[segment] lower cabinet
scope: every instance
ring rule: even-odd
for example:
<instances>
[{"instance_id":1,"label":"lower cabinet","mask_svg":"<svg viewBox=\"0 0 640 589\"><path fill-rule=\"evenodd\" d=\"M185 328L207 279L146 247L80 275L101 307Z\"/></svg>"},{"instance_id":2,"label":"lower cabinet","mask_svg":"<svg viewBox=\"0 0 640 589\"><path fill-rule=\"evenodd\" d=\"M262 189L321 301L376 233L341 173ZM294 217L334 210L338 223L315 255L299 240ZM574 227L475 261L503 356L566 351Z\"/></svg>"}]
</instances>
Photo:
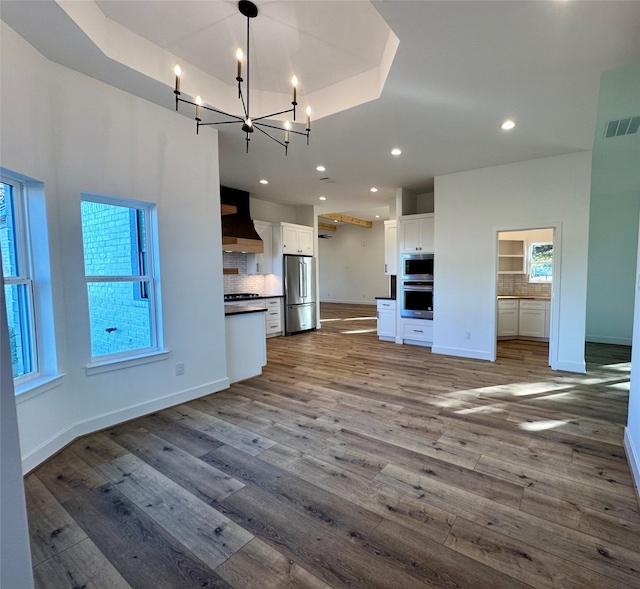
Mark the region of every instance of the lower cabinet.
<instances>
[{"instance_id":1,"label":"lower cabinet","mask_svg":"<svg viewBox=\"0 0 640 589\"><path fill-rule=\"evenodd\" d=\"M519 300L498 300L498 337L515 337L518 335L519 319Z\"/></svg>"},{"instance_id":2,"label":"lower cabinet","mask_svg":"<svg viewBox=\"0 0 640 589\"><path fill-rule=\"evenodd\" d=\"M283 335L283 324L282 297L272 297L274 298L254 299L241 301L225 302L225 305L238 306L250 306L262 308L266 308L265 318L266 338Z\"/></svg>"},{"instance_id":3,"label":"lower cabinet","mask_svg":"<svg viewBox=\"0 0 640 589\"><path fill-rule=\"evenodd\" d=\"M395 340L396 334L396 301L388 299L381 299L377 301L377 332L379 339L392 341Z\"/></svg>"},{"instance_id":4,"label":"lower cabinet","mask_svg":"<svg viewBox=\"0 0 640 589\"><path fill-rule=\"evenodd\" d=\"M271 337L283 334L283 330L282 301L281 297L264 299L266 310L265 316L266 326L266 336Z\"/></svg>"},{"instance_id":5,"label":"lower cabinet","mask_svg":"<svg viewBox=\"0 0 640 589\"><path fill-rule=\"evenodd\" d=\"M404 343L431 346L433 342L433 320L417 319L401 319L402 323L402 330L400 334Z\"/></svg>"},{"instance_id":6,"label":"lower cabinet","mask_svg":"<svg viewBox=\"0 0 640 589\"><path fill-rule=\"evenodd\" d=\"M497 337L506 339L521 337L525 338L548 339L550 331L550 301L542 300L518 299L500 299L498 303Z\"/></svg>"}]
</instances>

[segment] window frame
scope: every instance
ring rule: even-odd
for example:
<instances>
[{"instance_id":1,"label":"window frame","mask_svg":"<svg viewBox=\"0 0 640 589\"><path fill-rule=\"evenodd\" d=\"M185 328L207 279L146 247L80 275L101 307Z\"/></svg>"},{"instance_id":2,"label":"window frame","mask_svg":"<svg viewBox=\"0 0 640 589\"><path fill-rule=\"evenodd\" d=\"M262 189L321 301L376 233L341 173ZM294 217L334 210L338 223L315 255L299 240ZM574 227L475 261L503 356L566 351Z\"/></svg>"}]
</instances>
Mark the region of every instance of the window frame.
<instances>
[{"instance_id":1,"label":"window frame","mask_svg":"<svg viewBox=\"0 0 640 589\"><path fill-rule=\"evenodd\" d=\"M552 273L549 279L533 278L532 279L531 272L532 267L547 263L534 262L532 258L533 248L536 246L548 245L552 246L552 252L555 248L553 241L538 241L534 242L529 242L527 252L527 274L528 282L534 284L551 284L553 281L553 267L554 263L553 254L551 264Z\"/></svg>"},{"instance_id":2,"label":"window frame","mask_svg":"<svg viewBox=\"0 0 640 589\"><path fill-rule=\"evenodd\" d=\"M91 316L87 306L90 344L91 352L91 359L87 369L111 365L163 353L161 326L159 314L160 305L159 284L159 273L157 263L157 229L156 204L148 202L118 197L88 193L81 193L81 202L89 202L144 211L144 243L146 258L144 266L145 275L104 275L94 276L88 275L84 258L84 236L82 241L83 253L84 275L87 291L87 305L89 301L88 292L89 285L93 283L125 283L138 284L138 288L141 292L144 284L148 283L149 326L151 345L136 349L97 355L93 355L93 342L91 338ZM82 226L82 207L80 213Z\"/></svg>"},{"instance_id":3,"label":"window frame","mask_svg":"<svg viewBox=\"0 0 640 589\"><path fill-rule=\"evenodd\" d=\"M25 312L28 316L28 333L30 362L32 371L12 378L16 387L21 386L32 380L40 378L42 362L39 340L38 325L36 308L37 296L33 263L31 237L31 229L29 221L29 207L27 186L24 181L3 172L0 176L0 182L12 187L11 194L16 246L15 252L17 263L18 275L14 277L3 275L4 285L21 285L26 287L27 297L27 308ZM0 269L2 264L0 259Z\"/></svg>"}]
</instances>

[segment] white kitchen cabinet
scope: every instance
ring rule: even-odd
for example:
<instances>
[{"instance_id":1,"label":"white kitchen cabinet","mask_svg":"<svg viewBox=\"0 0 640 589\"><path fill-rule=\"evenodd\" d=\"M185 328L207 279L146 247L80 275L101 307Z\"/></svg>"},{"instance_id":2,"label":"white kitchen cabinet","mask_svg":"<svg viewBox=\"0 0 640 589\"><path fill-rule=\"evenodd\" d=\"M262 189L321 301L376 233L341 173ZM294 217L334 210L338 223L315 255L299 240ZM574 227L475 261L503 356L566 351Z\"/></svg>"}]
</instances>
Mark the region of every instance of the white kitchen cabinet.
<instances>
[{"instance_id":1,"label":"white kitchen cabinet","mask_svg":"<svg viewBox=\"0 0 640 589\"><path fill-rule=\"evenodd\" d=\"M377 302L377 333L380 340L394 341L396 336L396 301L389 299L379 299Z\"/></svg>"},{"instance_id":2,"label":"white kitchen cabinet","mask_svg":"<svg viewBox=\"0 0 640 589\"><path fill-rule=\"evenodd\" d=\"M513 338L517 337L519 333L519 301L515 299L498 300L498 331L497 336L500 338L512 337Z\"/></svg>"},{"instance_id":3,"label":"white kitchen cabinet","mask_svg":"<svg viewBox=\"0 0 640 589\"><path fill-rule=\"evenodd\" d=\"M498 245L498 274L522 274L526 272L525 255L525 242L522 240L499 240Z\"/></svg>"},{"instance_id":4,"label":"white kitchen cabinet","mask_svg":"<svg viewBox=\"0 0 640 589\"><path fill-rule=\"evenodd\" d=\"M397 275L398 260L397 239L397 221L394 220L384 221L385 253L385 275Z\"/></svg>"},{"instance_id":5,"label":"white kitchen cabinet","mask_svg":"<svg viewBox=\"0 0 640 589\"><path fill-rule=\"evenodd\" d=\"M314 256L314 235L313 228L304 226L286 223L278 223L274 228L273 237L274 235L274 242L281 251L282 254L286 254Z\"/></svg>"},{"instance_id":6,"label":"white kitchen cabinet","mask_svg":"<svg viewBox=\"0 0 640 589\"><path fill-rule=\"evenodd\" d=\"M254 220L254 226L263 243L263 253L259 254L247 254L247 274L272 274L274 270L273 241L272 228L272 223Z\"/></svg>"},{"instance_id":7,"label":"white kitchen cabinet","mask_svg":"<svg viewBox=\"0 0 640 589\"><path fill-rule=\"evenodd\" d=\"M417 319L401 319L401 329L400 334L404 343L418 345L431 346L433 339L433 320Z\"/></svg>"},{"instance_id":8,"label":"white kitchen cabinet","mask_svg":"<svg viewBox=\"0 0 640 589\"><path fill-rule=\"evenodd\" d=\"M282 297L275 297L273 298L264 299L265 306L267 310L265 314L266 328L266 336L270 337L282 335L283 331L282 314Z\"/></svg>"},{"instance_id":9,"label":"white kitchen cabinet","mask_svg":"<svg viewBox=\"0 0 640 589\"><path fill-rule=\"evenodd\" d=\"M544 338L547 331L545 327L545 321L547 316L546 305L546 301L538 300L520 300L519 305L519 327L518 332L520 336L542 338Z\"/></svg>"},{"instance_id":10,"label":"white kitchen cabinet","mask_svg":"<svg viewBox=\"0 0 640 589\"><path fill-rule=\"evenodd\" d=\"M399 226L399 237L401 253L413 253L417 252L434 253L434 213L429 214L407 216L400 219Z\"/></svg>"}]
</instances>

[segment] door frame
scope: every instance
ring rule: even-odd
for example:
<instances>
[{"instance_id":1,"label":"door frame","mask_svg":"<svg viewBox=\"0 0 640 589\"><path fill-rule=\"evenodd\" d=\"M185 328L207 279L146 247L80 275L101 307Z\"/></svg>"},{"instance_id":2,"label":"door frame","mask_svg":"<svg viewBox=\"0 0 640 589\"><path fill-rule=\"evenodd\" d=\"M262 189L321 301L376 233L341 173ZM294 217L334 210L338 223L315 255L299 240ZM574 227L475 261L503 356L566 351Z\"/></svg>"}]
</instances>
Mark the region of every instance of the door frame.
<instances>
[{"instance_id":1,"label":"door frame","mask_svg":"<svg viewBox=\"0 0 640 589\"><path fill-rule=\"evenodd\" d=\"M495 362L497 355L497 308L499 233L505 232L541 230L548 229L553 230L553 279L551 283L550 325L549 344L549 366L554 370L558 370L558 351L560 316L562 261L562 222L557 222L531 226L513 225L493 229L494 241L493 272L495 279L492 283L492 299L493 303L491 311L493 318L491 335L493 343L493 347L490 360Z\"/></svg>"}]
</instances>

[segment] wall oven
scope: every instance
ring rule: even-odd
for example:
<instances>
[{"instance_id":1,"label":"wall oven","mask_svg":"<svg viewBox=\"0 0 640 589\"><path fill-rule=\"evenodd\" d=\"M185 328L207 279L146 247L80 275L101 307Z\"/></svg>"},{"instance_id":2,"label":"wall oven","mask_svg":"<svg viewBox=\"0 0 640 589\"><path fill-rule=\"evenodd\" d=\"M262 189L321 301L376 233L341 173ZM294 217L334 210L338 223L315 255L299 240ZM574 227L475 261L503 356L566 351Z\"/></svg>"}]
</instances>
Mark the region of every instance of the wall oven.
<instances>
[{"instance_id":1,"label":"wall oven","mask_svg":"<svg viewBox=\"0 0 640 589\"><path fill-rule=\"evenodd\" d=\"M419 281L432 282L434 273L434 255L431 253L415 253L410 254L403 254L401 258L401 279L404 281Z\"/></svg>"},{"instance_id":2,"label":"wall oven","mask_svg":"<svg viewBox=\"0 0 640 589\"><path fill-rule=\"evenodd\" d=\"M400 298L401 308L401 317L406 318L433 319L433 281L405 281L402 285Z\"/></svg>"}]
</instances>

